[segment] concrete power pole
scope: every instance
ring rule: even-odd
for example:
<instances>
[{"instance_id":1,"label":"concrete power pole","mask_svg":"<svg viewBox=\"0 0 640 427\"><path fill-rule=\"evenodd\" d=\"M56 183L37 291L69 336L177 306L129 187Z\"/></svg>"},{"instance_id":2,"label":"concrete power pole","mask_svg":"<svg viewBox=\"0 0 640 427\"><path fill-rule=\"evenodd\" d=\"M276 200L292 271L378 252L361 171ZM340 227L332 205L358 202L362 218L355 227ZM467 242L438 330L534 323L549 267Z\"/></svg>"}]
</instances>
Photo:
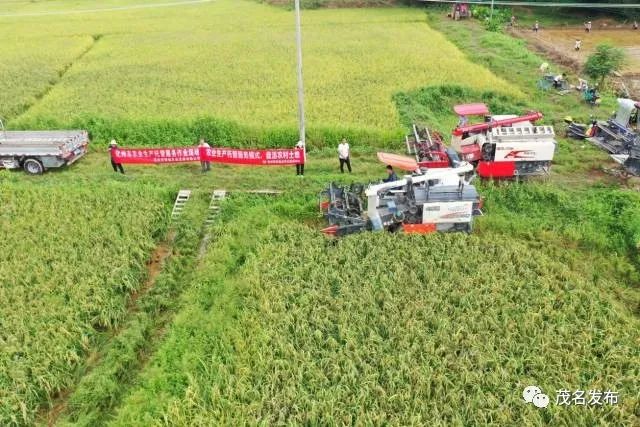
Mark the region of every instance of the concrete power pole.
<instances>
[{"instance_id":1,"label":"concrete power pole","mask_svg":"<svg viewBox=\"0 0 640 427\"><path fill-rule=\"evenodd\" d=\"M298 96L299 133L299 137L305 147L305 154L306 152L305 125L304 98L303 76L302 69L302 42L301 31L300 8L300 0L295 0L296 37L297 49L297 74Z\"/></svg>"}]
</instances>

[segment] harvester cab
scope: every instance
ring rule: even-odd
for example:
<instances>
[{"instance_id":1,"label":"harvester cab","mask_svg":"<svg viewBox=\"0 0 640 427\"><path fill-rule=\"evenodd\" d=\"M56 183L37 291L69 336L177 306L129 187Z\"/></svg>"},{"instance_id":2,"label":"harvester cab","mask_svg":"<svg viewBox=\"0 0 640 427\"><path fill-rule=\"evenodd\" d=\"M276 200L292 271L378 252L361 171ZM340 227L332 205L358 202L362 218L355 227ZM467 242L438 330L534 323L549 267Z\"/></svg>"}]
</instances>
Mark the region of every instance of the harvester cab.
<instances>
[{"instance_id":1,"label":"harvester cab","mask_svg":"<svg viewBox=\"0 0 640 427\"><path fill-rule=\"evenodd\" d=\"M552 126L536 126L532 123L544 117L538 112L530 112L522 116L512 115L490 115L488 108L485 104L465 104L455 106L454 111L460 118L460 123L452 132L451 146L459 155L462 160L476 165L476 173L483 178L507 178L548 174L557 144L555 140L555 132ZM483 123L468 124L467 116L483 116Z\"/></svg>"},{"instance_id":2,"label":"harvester cab","mask_svg":"<svg viewBox=\"0 0 640 427\"><path fill-rule=\"evenodd\" d=\"M423 233L453 231L472 232L473 216L481 215L482 202L474 186L464 179L464 175L472 172L473 166L467 163L461 163L455 168L420 169L412 158L386 153L378 153L379 159L400 169L417 172L405 176L397 181L378 183L368 185L356 184L349 186L330 184L320 195L320 209L330 225L322 230L327 235L341 236L367 230L413 233Z\"/></svg>"}]
</instances>

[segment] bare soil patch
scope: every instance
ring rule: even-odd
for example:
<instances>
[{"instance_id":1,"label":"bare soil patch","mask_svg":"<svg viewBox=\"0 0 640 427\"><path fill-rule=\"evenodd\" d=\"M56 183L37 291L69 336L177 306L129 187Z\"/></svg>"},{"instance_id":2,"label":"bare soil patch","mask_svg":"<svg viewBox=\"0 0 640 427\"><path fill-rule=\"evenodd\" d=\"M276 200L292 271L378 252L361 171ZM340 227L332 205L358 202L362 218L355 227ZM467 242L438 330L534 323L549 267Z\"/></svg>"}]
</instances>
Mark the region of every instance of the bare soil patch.
<instances>
[{"instance_id":1,"label":"bare soil patch","mask_svg":"<svg viewBox=\"0 0 640 427\"><path fill-rule=\"evenodd\" d=\"M542 29L537 33L527 29L520 29L512 30L513 34L526 40L536 48L549 56L555 61L576 71L580 72L589 55L594 52L596 46L604 42L624 49L628 57L628 62L623 71L621 78L632 96L640 98L640 30L634 30L627 26L623 27L600 21L594 22L593 29L589 34L580 27L570 27ZM574 49L575 43L578 39L582 41L580 52Z\"/></svg>"}]
</instances>

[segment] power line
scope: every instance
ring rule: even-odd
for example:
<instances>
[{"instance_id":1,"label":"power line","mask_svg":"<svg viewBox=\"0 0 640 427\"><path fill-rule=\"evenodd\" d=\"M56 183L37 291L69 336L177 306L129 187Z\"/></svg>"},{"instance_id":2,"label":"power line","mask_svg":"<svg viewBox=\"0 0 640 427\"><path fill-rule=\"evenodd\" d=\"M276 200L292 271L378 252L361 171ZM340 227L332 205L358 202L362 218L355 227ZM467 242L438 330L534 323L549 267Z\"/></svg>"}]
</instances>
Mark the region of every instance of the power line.
<instances>
[{"instance_id":1,"label":"power line","mask_svg":"<svg viewBox=\"0 0 640 427\"><path fill-rule=\"evenodd\" d=\"M548 7L584 8L618 9L640 9L640 3L633 4L615 3L572 3L550 2L513 1L502 1L498 0L493 2L495 5L508 6ZM459 1L453 0L416 0L421 2L442 3L459 3ZM492 2L479 0L463 1L464 3L473 4L489 5Z\"/></svg>"}]
</instances>

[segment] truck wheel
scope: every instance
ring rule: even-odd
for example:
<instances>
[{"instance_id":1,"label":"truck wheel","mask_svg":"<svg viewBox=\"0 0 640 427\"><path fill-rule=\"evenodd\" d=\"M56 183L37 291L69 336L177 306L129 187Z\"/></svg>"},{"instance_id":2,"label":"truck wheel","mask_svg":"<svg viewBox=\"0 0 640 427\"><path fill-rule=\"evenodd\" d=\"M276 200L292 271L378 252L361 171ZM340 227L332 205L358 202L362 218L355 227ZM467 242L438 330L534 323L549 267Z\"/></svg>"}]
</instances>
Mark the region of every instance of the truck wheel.
<instances>
[{"instance_id":1,"label":"truck wheel","mask_svg":"<svg viewBox=\"0 0 640 427\"><path fill-rule=\"evenodd\" d=\"M39 160L33 159L28 159L24 161L23 166L24 171L28 174L33 175L39 175L43 173L44 172L44 168L42 164Z\"/></svg>"}]
</instances>

